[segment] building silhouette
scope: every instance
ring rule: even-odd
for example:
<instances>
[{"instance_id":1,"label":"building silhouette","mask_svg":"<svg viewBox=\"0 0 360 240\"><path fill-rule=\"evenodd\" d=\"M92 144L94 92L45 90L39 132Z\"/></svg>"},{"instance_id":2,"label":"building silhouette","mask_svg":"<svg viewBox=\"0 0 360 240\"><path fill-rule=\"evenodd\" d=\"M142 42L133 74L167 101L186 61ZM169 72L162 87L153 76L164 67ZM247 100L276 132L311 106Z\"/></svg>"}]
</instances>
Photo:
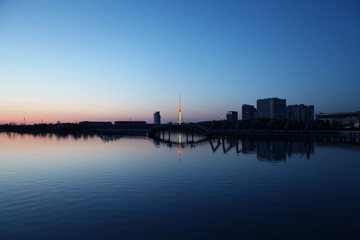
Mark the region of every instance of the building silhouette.
<instances>
[{"instance_id":1,"label":"building silhouette","mask_svg":"<svg viewBox=\"0 0 360 240\"><path fill-rule=\"evenodd\" d=\"M160 111L156 111L154 114L154 124L161 124L161 118Z\"/></svg>"},{"instance_id":2,"label":"building silhouette","mask_svg":"<svg viewBox=\"0 0 360 240\"><path fill-rule=\"evenodd\" d=\"M289 105L287 108L287 118L291 120L304 121L314 120L314 106L312 105L308 106L303 104L297 104L295 105Z\"/></svg>"},{"instance_id":3,"label":"building silhouette","mask_svg":"<svg viewBox=\"0 0 360 240\"><path fill-rule=\"evenodd\" d=\"M227 112L226 116L226 120L230 122L237 122L238 120L238 112L236 111L230 111L228 112Z\"/></svg>"},{"instance_id":4,"label":"building silhouette","mask_svg":"<svg viewBox=\"0 0 360 240\"><path fill-rule=\"evenodd\" d=\"M251 120L255 119L256 115L256 109L253 105L243 104L242 107L242 120Z\"/></svg>"},{"instance_id":5,"label":"building silhouette","mask_svg":"<svg viewBox=\"0 0 360 240\"><path fill-rule=\"evenodd\" d=\"M257 118L261 118L280 119L285 119L287 118L287 114L286 99L272 98L268 98L266 99L258 99L257 102Z\"/></svg>"}]
</instances>

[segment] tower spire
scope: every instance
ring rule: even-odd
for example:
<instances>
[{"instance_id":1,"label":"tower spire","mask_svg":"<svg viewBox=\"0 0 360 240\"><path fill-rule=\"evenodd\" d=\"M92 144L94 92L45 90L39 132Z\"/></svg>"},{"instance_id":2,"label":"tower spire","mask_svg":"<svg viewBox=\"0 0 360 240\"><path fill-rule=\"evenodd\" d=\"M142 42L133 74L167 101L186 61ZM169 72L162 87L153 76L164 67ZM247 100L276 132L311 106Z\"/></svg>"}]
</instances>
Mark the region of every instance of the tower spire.
<instances>
[{"instance_id":1,"label":"tower spire","mask_svg":"<svg viewBox=\"0 0 360 240\"><path fill-rule=\"evenodd\" d=\"M178 124L181 125L182 121L181 105L181 93L179 93L179 107L178 120Z\"/></svg>"}]
</instances>

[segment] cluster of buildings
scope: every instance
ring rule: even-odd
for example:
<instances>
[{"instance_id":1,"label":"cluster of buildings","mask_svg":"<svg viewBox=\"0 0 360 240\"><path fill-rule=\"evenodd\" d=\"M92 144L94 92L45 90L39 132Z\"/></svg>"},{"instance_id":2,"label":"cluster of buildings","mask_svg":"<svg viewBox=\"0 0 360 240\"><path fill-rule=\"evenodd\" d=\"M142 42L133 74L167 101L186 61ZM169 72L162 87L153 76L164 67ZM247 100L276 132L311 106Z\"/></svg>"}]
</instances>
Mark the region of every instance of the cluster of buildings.
<instances>
[{"instance_id":1,"label":"cluster of buildings","mask_svg":"<svg viewBox=\"0 0 360 240\"><path fill-rule=\"evenodd\" d=\"M242 105L242 120L248 120L260 118L281 119L288 119L292 120L303 121L314 120L314 106L312 105L308 106L303 104L290 105L286 106L286 99L272 98L265 99L261 99L257 100L257 106L250 105L246 104Z\"/></svg>"},{"instance_id":2,"label":"cluster of buildings","mask_svg":"<svg viewBox=\"0 0 360 240\"><path fill-rule=\"evenodd\" d=\"M287 119L291 120L304 121L304 122L314 120L314 106L312 105L297 104L293 105L286 105L286 99L272 98L265 99L261 99L257 100L256 109L254 105L250 105L246 104L242 105L242 120L252 120L260 118L279 119ZM328 121L331 125L336 122L344 127L360 127L360 112L348 112L346 113L324 113L316 114L316 120ZM236 111L228 111L226 118L229 121L237 121L238 117Z\"/></svg>"},{"instance_id":3,"label":"cluster of buildings","mask_svg":"<svg viewBox=\"0 0 360 240\"><path fill-rule=\"evenodd\" d=\"M274 98L268 98L264 99L257 99L256 106L247 104L242 105L242 120L253 120L262 118L275 119L286 119L291 120L302 121L306 122L309 121L314 120L314 106L312 105L299 104L289 105L286 104L286 99ZM360 127L360 112L353 112L349 113L324 113L316 114L316 119L330 122L331 125L333 122L337 122L345 126L356 127ZM238 122L238 111L229 111L226 115L226 120L230 122ZM160 112L156 111L154 114L154 124L161 124L161 119ZM178 123L181 124L182 122L181 109L181 96L179 99L179 114ZM224 120L220 117L220 121Z\"/></svg>"},{"instance_id":4,"label":"cluster of buildings","mask_svg":"<svg viewBox=\"0 0 360 240\"><path fill-rule=\"evenodd\" d=\"M286 99L272 98L268 98L266 99L261 99L257 100L257 106L250 105L246 104L242 105L242 120L251 120L260 118L279 119L286 119L302 121L314 120L314 106L312 105L308 106L303 104L292 105L286 106ZM226 115L226 120L230 122L234 122L238 121L238 111L229 111ZM161 124L161 119L160 112L156 111L154 114L154 124ZM179 119L178 123L181 124L182 121L181 116L181 98L179 101ZM223 120L222 118L219 120Z\"/></svg>"},{"instance_id":5,"label":"cluster of buildings","mask_svg":"<svg viewBox=\"0 0 360 240\"><path fill-rule=\"evenodd\" d=\"M286 103L286 99L272 98L265 99L261 99L257 100L257 106L251 105L246 104L242 105L242 120L251 120L260 118L279 119L288 119L292 120L303 121L314 120L314 106L309 104L309 106L302 104L291 105L287 106ZM236 111L229 111L226 116L227 121L237 121L238 117Z\"/></svg>"}]
</instances>

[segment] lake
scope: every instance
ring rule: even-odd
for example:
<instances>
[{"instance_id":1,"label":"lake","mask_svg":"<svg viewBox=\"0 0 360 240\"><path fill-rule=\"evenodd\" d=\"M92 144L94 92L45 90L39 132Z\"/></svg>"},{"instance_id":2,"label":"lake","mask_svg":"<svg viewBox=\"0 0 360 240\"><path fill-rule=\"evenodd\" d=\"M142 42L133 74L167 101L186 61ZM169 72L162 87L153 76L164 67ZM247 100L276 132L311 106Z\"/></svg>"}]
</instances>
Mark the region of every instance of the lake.
<instances>
[{"instance_id":1,"label":"lake","mask_svg":"<svg viewBox=\"0 0 360 240\"><path fill-rule=\"evenodd\" d=\"M183 144L188 136L172 133L170 142L155 140L143 137L100 136L90 135L58 135L50 134L35 135L8 133L0 133L0 239L360 239L360 146L348 144L253 140L202 139L196 135L192 144Z\"/></svg>"}]
</instances>

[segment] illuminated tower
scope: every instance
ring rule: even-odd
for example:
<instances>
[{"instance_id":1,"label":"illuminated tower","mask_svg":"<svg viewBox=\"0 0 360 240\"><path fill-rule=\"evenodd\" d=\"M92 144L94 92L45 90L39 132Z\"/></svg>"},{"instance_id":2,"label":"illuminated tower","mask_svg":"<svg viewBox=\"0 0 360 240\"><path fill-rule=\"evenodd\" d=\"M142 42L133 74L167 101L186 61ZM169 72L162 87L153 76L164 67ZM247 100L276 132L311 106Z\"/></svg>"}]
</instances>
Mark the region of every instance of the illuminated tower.
<instances>
[{"instance_id":1,"label":"illuminated tower","mask_svg":"<svg viewBox=\"0 0 360 240\"><path fill-rule=\"evenodd\" d=\"M181 94L179 94L179 108L178 119L178 123L180 126L183 121L182 120L181 105Z\"/></svg>"}]
</instances>

